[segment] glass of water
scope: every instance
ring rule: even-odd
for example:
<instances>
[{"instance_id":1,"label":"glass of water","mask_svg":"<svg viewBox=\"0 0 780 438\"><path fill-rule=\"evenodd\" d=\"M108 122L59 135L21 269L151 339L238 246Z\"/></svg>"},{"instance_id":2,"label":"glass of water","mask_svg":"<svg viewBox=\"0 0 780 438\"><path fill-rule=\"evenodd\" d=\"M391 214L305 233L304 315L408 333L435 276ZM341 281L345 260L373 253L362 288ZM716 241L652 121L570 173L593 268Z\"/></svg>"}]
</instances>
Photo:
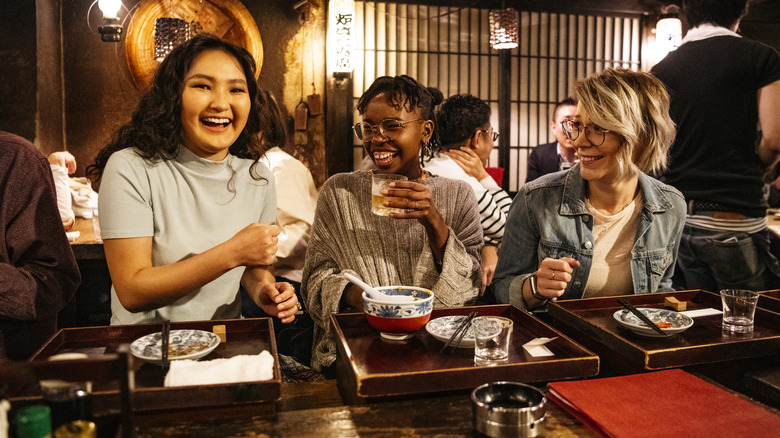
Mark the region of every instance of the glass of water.
<instances>
[{"instance_id":1,"label":"glass of water","mask_svg":"<svg viewBox=\"0 0 780 438\"><path fill-rule=\"evenodd\" d=\"M722 302L723 311L722 328L724 332L731 333L752 333L754 328L754 318L757 302L759 297L758 293L749 290L731 289L725 289L720 291Z\"/></svg>"},{"instance_id":2,"label":"glass of water","mask_svg":"<svg viewBox=\"0 0 780 438\"><path fill-rule=\"evenodd\" d=\"M474 364L480 366L492 366L504 363L508 363L509 345L510 345L513 323L512 319L496 316L475 317L472 327L475 339L475 347Z\"/></svg>"}]
</instances>

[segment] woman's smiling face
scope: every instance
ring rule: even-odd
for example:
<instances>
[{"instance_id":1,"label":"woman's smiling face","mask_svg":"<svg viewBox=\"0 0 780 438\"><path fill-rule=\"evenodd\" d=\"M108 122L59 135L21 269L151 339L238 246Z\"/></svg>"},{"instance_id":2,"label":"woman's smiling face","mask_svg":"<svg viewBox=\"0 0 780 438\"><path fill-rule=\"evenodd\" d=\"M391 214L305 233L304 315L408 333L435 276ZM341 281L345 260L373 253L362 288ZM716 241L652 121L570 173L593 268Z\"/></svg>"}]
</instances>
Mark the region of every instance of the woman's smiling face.
<instances>
[{"instance_id":1,"label":"woman's smiling face","mask_svg":"<svg viewBox=\"0 0 780 438\"><path fill-rule=\"evenodd\" d=\"M397 136L390 141L384 134L380 134L376 128L372 139L363 145L380 173L394 173L403 175L410 179L418 179L423 171L420 164L420 156L421 144L429 140L433 131L433 122L428 120L422 120L418 122L404 124ZM376 126L386 119L392 119L401 122L407 122L420 119L419 110L409 111L405 108L396 108L390 101L386 93L380 93L370 100L362 116L364 121Z\"/></svg>"},{"instance_id":2,"label":"woman's smiling face","mask_svg":"<svg viewBox=\"0 0 780 438\"><path fill-rule=\"evenodd\" d=\"M200 157L218 161L227 157L229 147L235 142L245 127L251 107L246 77L238 61L230 55L220 50L211 50L202 53L195 58L183 81L181 112L182 136L183 145Z\"/></svg>"},{"instance_id":3,"label":"woman's smiling face","mask_svg":"<svg viewBox=\"0 0 780 438\"><path fill-rule=\"evenodd\" d=\"M581 177L588 181L600 181L609 183L619 179L619 163L617 154L622 144L621 137L611 132L604 133L604 142L599 146L595 146L588 137L587 131L591 132L590 138L598 137L592 133L599 128L593 124L587 112L579 105L573 119L588 130L580 133L573 143L579 157Z\"/></svg>"}]
</instances>

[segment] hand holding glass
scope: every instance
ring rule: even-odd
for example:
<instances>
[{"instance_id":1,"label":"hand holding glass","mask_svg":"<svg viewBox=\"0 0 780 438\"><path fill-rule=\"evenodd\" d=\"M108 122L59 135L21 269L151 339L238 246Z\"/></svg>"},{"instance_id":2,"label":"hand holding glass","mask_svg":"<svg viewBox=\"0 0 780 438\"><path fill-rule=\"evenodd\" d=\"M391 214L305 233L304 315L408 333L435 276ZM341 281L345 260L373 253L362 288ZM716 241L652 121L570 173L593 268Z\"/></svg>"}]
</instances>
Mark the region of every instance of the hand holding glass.
<instances>
[{"instance_id":1,"label":"hand holding glass","mask_svg":"<svg viewBox=\"0 0 780 438\"><path fill-rule=\"evenodd\" d=\"M389 216L390 213L402 213L406 210L399 208L393 208L385 206L383 204L386 198L381 192L389 188L389 184L396 181L404 181L408 179L405 176L396 174L392 174L374 173L372 179L372 213L383 216Z\"/></svg>"}]
</instances>

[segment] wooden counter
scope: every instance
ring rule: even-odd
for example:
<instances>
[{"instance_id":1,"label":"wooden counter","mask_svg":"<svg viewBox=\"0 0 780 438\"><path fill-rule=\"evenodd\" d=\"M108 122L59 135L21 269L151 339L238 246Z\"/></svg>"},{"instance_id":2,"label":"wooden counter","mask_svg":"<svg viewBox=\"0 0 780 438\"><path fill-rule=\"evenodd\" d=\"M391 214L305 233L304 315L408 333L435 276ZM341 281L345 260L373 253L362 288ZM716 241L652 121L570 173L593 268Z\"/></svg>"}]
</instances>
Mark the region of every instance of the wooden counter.
<instances>
[{"instance_id":1,"label":"wooden counter","mask_svg":"<svg viewBox=\"0 0 780 438\"><path fill-rule=\"evenodd\" d=\"M474 437L470 393L440 397L376 403L357 406L344 405L341 401L335 379L319 382L282 384L282 397L275 417L264 416L259 412L254 415L233 416L195 421L192 415L162 415L155 417L137 417L138 437L173 437L206 436L237 437L261 436L308 437L362 436ZM555 404L548 401L546 425L548 437L598 437L578 421Z\"/></svg>"},{"instance_id":2,"label":"wooden counter","mask_svg":"<svg viewBox=\"0 0 780 438\"><path fill-rule=\"evenodd\" d=\"M80 235L75 241L70 244L81 273L82 281L73 300L60 312L58 319L58 328L104 325L108 324L111 316L110 303L110 296L111 280L107 266L102 242L95 241L92 220L77 217L71 231L79 231Z\"/></svg>"},{"instance_id":3,"label":"wooden counter","mask_svg":"<svg viewBox=\"0 0 780 438\"><path fill-rule=\"evenodd\" d=\"M95 240L92 219L87 219L76 217L74 225L70 231L79 231L81 235L74 241L70 243L77 261L94 260L98 260L105 261L105 254L103 248L102 241Z\"/></svg>"},{"instance_id":4,"label":"wooden counter","mask_svg":"<svg viewBox=\"0 0 780 438\"><path fill-rule=\"evenodd\" d=\"M770 213L767 215L768 221L768 225L769 229L773 232L776 237L780 238L780 216L778 216L779 213Z\"/></svg>"}]
</instances>

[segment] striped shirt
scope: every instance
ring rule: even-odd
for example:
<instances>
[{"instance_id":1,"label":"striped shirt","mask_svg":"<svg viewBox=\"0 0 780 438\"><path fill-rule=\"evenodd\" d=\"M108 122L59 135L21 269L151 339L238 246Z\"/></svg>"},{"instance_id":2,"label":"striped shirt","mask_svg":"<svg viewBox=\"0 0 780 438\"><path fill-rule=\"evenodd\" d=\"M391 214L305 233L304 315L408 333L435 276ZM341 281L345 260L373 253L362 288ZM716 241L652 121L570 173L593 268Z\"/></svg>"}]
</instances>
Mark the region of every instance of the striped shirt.
<instances>
[{"instance_id":1,"label":"striped shirt","mask_svg":"<svg viewBox=\"0 0 780 438\"><path fill-rule=\"evenodd\" d=\"M435 175L467 182L471 187L476 197L485 244L496 246L500 244L503 238L507 215L513 199L489 176L480 181L469 175L451 158L445 154L438 153L424 164L424 168Z\"/></svg>"}]
</instances>

